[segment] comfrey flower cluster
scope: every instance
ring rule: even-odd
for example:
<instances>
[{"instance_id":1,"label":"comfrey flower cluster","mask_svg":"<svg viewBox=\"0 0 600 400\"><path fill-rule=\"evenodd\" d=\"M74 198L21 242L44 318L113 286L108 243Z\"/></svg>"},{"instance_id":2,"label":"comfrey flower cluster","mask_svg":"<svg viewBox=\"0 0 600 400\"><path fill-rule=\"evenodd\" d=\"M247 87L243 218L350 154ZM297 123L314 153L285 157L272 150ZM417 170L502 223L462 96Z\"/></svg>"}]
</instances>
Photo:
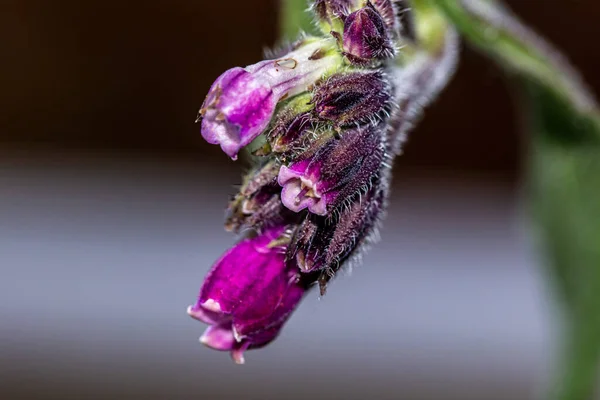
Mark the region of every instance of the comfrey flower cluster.
<instances>
[{"instance_id":1,"label":"comfrey flower cluster","mask_svg":"<svg viewBox=\"0 0 600 400\"><path fill-rule=\"evenodd\" d=\"M233 160L248 144L257 162L228 206L226 229L242 235L242 240L222 256L206 277L197 302L187 310L192 317L210 325L201 338L202 343L217 350L230 351L235 362L242 363L245 350L264 346L276 338L285 322L310 288L317 284L323 296L329 282L342 266L356 259L374 238L386 204L392 159L400 150L404 134L413 123L423 105L442 87L454 64L455 40L453 32L448 31L442 46L432 54L418 50L418 35L406 0L315 0L311 8L323 37L303 36L275 58L242 68L236 67L225 72L213 84L200 111L202 135L209 143L218 144ZM398 56L402 48L410 48L411 58Z\"/></svg>"}]
</instances>

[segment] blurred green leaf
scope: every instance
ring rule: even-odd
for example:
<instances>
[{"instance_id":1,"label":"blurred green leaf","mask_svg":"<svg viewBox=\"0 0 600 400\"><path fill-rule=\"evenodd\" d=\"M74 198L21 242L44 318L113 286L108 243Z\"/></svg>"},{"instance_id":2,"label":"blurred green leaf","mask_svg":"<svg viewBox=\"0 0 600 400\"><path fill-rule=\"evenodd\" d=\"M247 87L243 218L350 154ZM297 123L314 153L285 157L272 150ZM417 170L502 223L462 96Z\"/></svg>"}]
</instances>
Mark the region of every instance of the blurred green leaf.
<instances>
[{"instance_id":1,"label":"blurred green leaf","mask_svg":"<svg viewBox=\"0 0 600 400\"><path fill-rule=\"evenodd\" d=\"M306 12L308 8L308 0L277 0L281 2L280 17L280 35L281 39L292 41L296 39L301 32L313 33L314 27L312 18L310 13Z\"/></svg>"},{"instance_id":2,"label":"blurred green leaf","mask_svg":"<svg viewBox=\"0 0 600 400\"><path fill-rule=\"evenodd\" d=\"M532 191L532 207L543 237L548 262L557 290L564 301L565 321L565 344L562 369L563 377L558 384L559 399L591 399L597 377L600 348L600 144L597 139L598 125L594 117L581 113L554 93L538 85L528 84L528 92L532 100L530 104L532 139L530 166L530 183Z\"/></svg>"},{"instance_id":3,"label":"blurred green leaf","mask_svg":"<svg viewBox=\"0 0 600 400\"><path fill-rule=\"evenodd\" d=\"M562 400L592 400L598 375L600 355L600 115L594 99L577 74L559 53L495 2L478 0L438 0L433 2L459 30L469 42L483 51L520 78L527 103L523 109L530 134L529 184L531 191L531 208L535 217L550 274L561 302L565 322L563 355L553 396Z\"/></svg>"}]
</instances>

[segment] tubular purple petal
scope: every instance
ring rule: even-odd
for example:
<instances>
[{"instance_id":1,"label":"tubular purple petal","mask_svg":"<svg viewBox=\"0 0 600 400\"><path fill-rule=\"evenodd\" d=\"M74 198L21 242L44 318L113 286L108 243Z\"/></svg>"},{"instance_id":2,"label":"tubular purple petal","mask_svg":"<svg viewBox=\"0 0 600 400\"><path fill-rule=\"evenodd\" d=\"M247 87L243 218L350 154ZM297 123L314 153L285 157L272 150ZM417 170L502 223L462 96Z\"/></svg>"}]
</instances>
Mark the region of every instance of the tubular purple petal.
<instances>
[{"instance_id":1,"label":"tubular purple petal","mask_svg":"<svg viewBox=\"0 0 600 400\"><path fill-rule=\"evenodd\" d=\"M220 144L224 152L231 157L235 158L239 150L249 143L265 129L269 122L276 105L277 100L267 82L241 68L237 67L227 71L217 79L211 88L201 110L202 118L202 135L210 144Z\"/></svg>"},{"instance_id":2,"label":"tubular purple petal","mask_svg":"<svg viewBox=\"0 0 600 400\"><path fill-rule=\"evenodd\" d=\"M223 255L212 268L204 281L197 304L188 308L188 313L194 318L211 325L200 339L202 343L216 350L231 351L235 361L239 363L243 361L243 350L264 346L275 338L287 319L301 300L306 290L305 285L299 280L298 269L285 263L285 249L276 244L286 228L281 226L264 231L261 235L243 240Z\"/></svg>"},{"instance_id":3,"label":"tubular purple petal","mask_svg":"<svg viewBox=\"0 0 600 400\"><path fill-rule=\"evenodd\" d=\"M333 137L316 151L314 155L286 166L281 167L278 178L278 182L282 187L281 200L284 205L291 210L297 212L307 208L311 213L324 216L331 212L341 205L343 201L359 191L376 175L381 168L385 154L384 133L381 127L368 125L347 131L338 137Z\"/></svg>"},{"instance_id":4,"label":"tubular purple petal","mask_svg":"<svg viewBox=\"0 0 600 400\"><path fill-rule=\"evenodd\" d=\"M236 346L236 341L230 323L227 323L219 325L212 325L208 327L200 338L200 342L206 346L216 350L227 351L233 350Z\"/></svg>"},{"instance_id":5,"label":"tubular purple petal","mask_svg":"<svg viewBox=\"0 0 600 400\"><path fill-rule=\"evenodd\" d=\"M279 101L284 98L306 91L308 87L321 78L330 65L331 56L312 57L323 50L324 41L312 41L304 44L280 59L263 61L243 68L238 67L228 70L219 77L212 86L200 111L202 119L202 135L210 144L219 144L225 153L234 159L240 150L251 142L267 128Z\"/></svg>"}]
</instances>

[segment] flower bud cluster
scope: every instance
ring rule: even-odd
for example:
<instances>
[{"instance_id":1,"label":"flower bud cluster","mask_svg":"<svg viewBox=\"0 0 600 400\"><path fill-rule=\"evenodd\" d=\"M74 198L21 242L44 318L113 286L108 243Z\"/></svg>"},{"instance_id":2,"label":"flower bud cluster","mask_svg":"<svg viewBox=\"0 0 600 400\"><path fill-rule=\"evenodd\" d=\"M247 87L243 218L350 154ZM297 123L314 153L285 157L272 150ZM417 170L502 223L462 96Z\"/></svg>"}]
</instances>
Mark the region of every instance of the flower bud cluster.
<instances>
[{"instance_id":1,"label":"flower bud cluster","mask_svg":"<svg viewBox=\"0 0 600 400\"><path fill-rule=\"evenodd\" d=\"M393 149L389 135L394 123L390 118L399 108L397 84L392 79L394 58L404 42L416 40L404 0L314 0L311 9L324 35L317 37L303 37L291 46L287 54L243 68L236 67L225 72L213 84L200 111L202 136L210 143L219 145L226 154L234 159L241 150L252 143L256 164L244 178L240 191L232 199L227 210L226 229L244 236L240 242L222 256L206 278L197 303L189 308L189 315L211 325L200 340L209 347L230 351L236 362L242 362L244 350L263 346L275 338L286 320L312 285L318 284L323 295L329 281L346 262L360 254L360 249L373 238L385 208Z\"/></svg>"}]
</instances>

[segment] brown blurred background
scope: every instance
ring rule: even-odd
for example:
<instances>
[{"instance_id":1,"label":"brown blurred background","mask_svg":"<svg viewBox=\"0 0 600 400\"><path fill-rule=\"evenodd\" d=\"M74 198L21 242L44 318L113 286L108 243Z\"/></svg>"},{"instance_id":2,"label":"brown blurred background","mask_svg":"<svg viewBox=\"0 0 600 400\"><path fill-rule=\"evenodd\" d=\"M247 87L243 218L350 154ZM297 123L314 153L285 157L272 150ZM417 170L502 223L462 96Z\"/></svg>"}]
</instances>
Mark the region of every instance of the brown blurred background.
<instances>
[{"instance_id":1,"label":"brown blurred background","mask_svg":"<svg viewBox=\"0 0 600 400\"><path fill-rule=\"evenodd\" d=\"M0 4L0 49L2 56L0 67L0 142L3 147L122 149L156 152L185 152L193 155L218 153L218 148L203 143L194 119L210 84L222 71L236 65L246 65L259 60L263 48L275 43L277 14L276 0L228 1L183 0L165 1L65 1L3 0ZM502 73L470 50L466 50L457 76L411 139L407 152L400 163L406 165L514 172L519 160L519 140L507 92L503 85ZM566 52L571 60L583 71L594 88L600 88L600 58L594 50L594 39L600 37L600 6L593 0L548 1L540 0L515 0L509 2L516 12Z\"/></svg>"},{"instance_id":2,"label":"brown blurred background","mask_svg":"<svg viewBox=\"0 0 600 400\"><path fill-rule=\"evenodd\" d=\"M235 239L221 230L223 209L244 164L230 162L217 147L204 144L194 118L212 81L227 68L255 63L276 38L277 0L66 1L0 0L0 398L5 399L337 399L402 399L513 400L541 398L548 375L554 334L550 301L531 241L521 195L522 159L528 139L518 131L505 73L471 50L465 48L457 75L410 137L404 156L397 161L394 189L381 243L366 257L364 266L336 280L325 299L307 298L276 342L263 350L250 353L243 368L234 367L226 355L203 348L196 341L204 327L184 315L210 265ZM596 41L600 36L600 4L595 0L509 0L514 11L560 48L580 68L595 91L600 94L600 55Z\"/></svg>"}]
</instances>

